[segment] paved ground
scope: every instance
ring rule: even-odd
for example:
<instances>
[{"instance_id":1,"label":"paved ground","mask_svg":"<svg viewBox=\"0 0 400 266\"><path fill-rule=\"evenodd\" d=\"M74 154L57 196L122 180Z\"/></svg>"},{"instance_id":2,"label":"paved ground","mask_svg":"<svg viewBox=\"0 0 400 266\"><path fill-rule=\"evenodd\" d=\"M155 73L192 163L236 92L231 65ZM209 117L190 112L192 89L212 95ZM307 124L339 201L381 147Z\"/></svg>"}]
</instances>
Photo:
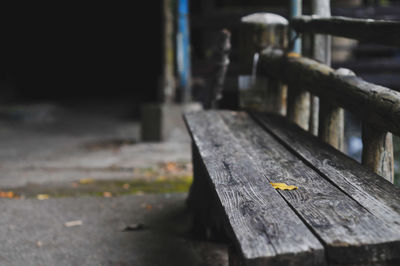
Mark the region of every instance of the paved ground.
<instances>
[{"instance_id":1,"label":"paved ground","mask_svg":"<svg viewBox=\"0 0 400 266\"><path fill-rule=\"evenodd\" d=\"M107 108L97 106L60 106L49 104L38 104L27 106L14 106L0 110L0 187L15 187L22 186L28 183L40 183L78 180L82 178L111 179L127 179L132 178L132 169L153 167L162 162L190 162L190 146L188 138L182 137L171 142L161 143L140 143L140 137L139 124L130 117L129 105L125 104L113 105Z\"/></svg>"},{"instance_id":2,"label":"paved ground","mask_svg":"<svg viewBox=\"0 0 400 266\"><path fill-rule=\"evenodd\" d=\"M64 107L48 104L6 107L0 110L0 192L12 191L23 197L18 199L0 198L0 265L209 265L227 265L226 245L198 241L190 235L190 216L183 207L187 193L175 193L187 189L187 181L190 174L190 144L187 138L181 138L168 143L139 143L139 125L132 119L128 105L119 105L108 108L93 108L99 106L84 106ZM124 226L143 223L143 228L135 231L123 231ZM43 191L51 197L46 200L38 200L35 196ZM152 184L159 186L156 194L146 194ZM73 227L66 227L65 222L78 221L83 224ZM112 198L104 197L106 190L112 191ZM140 191L133 188L141 184ZM145 185L141 183L145 179Z\"/></svg>"},{"instance_id":3,"label":"paved ground","mask_svg":"<svg viewBox=\"0 0 400 266\"><path fill-rule=\"evenodd\" d=\"M0 200L0 225L1 244L0 249L0 265L104 265L227 265L226 246L205 242L200 242L191 238L189 231L190 227L189 217L184 208L184 200L187 194L164 194L162 195L123 196L112 198L90 197L53 199L45 200L12 200L4 199ZM143 224L143 229L136 231L122 231L126 226L132 224ZM83 225L72 227L65 227L65 222L80 220Z\"/></svg>"}]
</instances>

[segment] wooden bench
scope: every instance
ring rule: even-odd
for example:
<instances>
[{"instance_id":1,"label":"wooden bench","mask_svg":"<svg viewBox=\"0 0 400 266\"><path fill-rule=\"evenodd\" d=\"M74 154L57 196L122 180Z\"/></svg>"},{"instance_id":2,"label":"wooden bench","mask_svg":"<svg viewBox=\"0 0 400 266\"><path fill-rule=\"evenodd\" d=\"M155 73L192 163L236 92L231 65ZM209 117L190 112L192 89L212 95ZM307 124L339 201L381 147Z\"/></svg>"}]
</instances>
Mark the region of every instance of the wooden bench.
<instances>
[{"instance_id":1,"label":"wooden bench","mask_svg":"<svg viewBox=\"0 0 400 266\"><path fill-rule=\"evenodd\" d=\"M237 111L211 110L185 114L184 118L192 140L194 179L188 200L190 208L195 212L194 220L196 228L206 234L213 232L226 236L231 244L229 251L229 261L231 265L400 265L400 189L376 173L379 169L369 169L282 116L279 109L274 113L263 113L252 111ZM346 108L359 116L371 128L369 132L384 132L373 136L386 142L388 131L400 134L400 93L365 82L353 76L345 76L313 60L287 54L268 49L260 56L259 73L277 81L271 84L289 84L289 91L296 86L306 88L323 100L331 98L333 104ZM383 159L377 155L388 154L385 146L372 144L381 148L369 149L368 153L382 164ZM299 187L293 190L280 190L273 187L270 183L282 183Z\"/></svg>"},{"instance_id":2,"label":"wooden bench","mask_svg":"<svg viewBox=\"0 0 400 266\"><path fill-rule=\"evenodd\" d=\"M195 180L192 189L193 197L198 200L194 207L198 213L197 219L210 219L208 225L224 228L234 246L233 256L237 255L246 262L285 265L321 265L327 262L334 264L353 264L400 259L400 190L392 184L293 124L283 122L281 117L263 114L254 114L254 117L244 112L220 111L203 111L198 113L186 114L185 118L193 140L193 159ZM299 186L296 190L284 191L276 190L271 186L271 182Z\"/></svg>"}]
</instances>

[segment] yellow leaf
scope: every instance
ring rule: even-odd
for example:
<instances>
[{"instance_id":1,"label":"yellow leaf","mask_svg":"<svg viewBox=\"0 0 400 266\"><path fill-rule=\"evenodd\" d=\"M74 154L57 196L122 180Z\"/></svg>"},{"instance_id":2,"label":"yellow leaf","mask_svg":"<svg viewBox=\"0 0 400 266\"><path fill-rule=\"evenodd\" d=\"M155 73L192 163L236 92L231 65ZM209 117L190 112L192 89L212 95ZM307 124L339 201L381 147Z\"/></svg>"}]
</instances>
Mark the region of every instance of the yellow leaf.
<instances>
[{"instance_id":1,"label":"yellow leaf","mask_svg":"<svg viewBox=\"0 0 400 266\"><path fill-rule=\"evenodd\" d=\"M103 192L103 197L109 198L112 197L112 193L110 192Z\"/></svg>"},{"instance_id":2,"label":"yellow leaf","mask_svg":"<svg viewBox=\"0 0 400 266\"><path fill-rule=\"evenodd\" d=\"M270 183L275 189L286 190L293 190L298 189L298 187L293 185L288 185L284 183Z\"/></svg>"},{"instance_id":3,"label":"yellow leaf","mask_svg":"<svg viewBox=\"0 0 400 266\"><path fill-rule=\"evenodd\" d=\"M15 198L15 196L14 192L10 191L4 192L5 191L0 191L0 198Z\"/></svg>"},{"instance_id":4,"label":"yellow leaf","mask_svg":"<svg viewBox=\"0 0 400 266\"><path fill-rule=\"evenodd\" d=\"M294 52L290 52L286 55L289 57L296 58L300 57L300 54Z\"/></svg>"},{"instance_id":5,"label":"yellow leaf","mask_svg":"<svg viewBox=\"0 0 400 266\"><path fill-rule=\"evenodd\" d=\"M90 178L86 178L84 179L80 179L79 182L81 184L90 184L94 182L94 179Z\"/></svg>"},{"instance_id":6,"label":"yellow leaf","mask_svg":"<svg viewBox=\"0 0 400 266\"><path fill-rule=\"evenodd\" d=\"M45 200L50 198L51 197L47 194L38 194L37 197L38 200Z\"/></svg>"},{"instance_id":7,"label":"yellow leaf","mask_svg":"<svg viewBox=\"0 0 400 266\"><path fill-rule=\"evenodd\" d=\"M177 164L174 162L169 162L165 164L165 169L169 172L176 172L178 169Z\"/></svg>"}]
</instances>

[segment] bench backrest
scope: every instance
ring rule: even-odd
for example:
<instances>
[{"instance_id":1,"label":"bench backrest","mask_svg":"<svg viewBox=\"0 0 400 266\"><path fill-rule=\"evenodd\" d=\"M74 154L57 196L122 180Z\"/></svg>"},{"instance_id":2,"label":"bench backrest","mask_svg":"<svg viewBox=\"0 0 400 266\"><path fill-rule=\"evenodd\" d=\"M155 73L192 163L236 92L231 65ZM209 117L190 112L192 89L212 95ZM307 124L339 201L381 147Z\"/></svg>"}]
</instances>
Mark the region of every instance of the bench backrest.
<instances>
[{"instance_id":1,"label":"bench backrest","mask_svg":"<svg viewBox=\"0 0 400 266\"><path fill-rule=\"evenodd\" d=\"M289 49L283 45L290 42L281 42L281 50L277 50L275 45L262 44L263 50L259 58L257 69L257 75L269 78L267 94L273 98L268 100L271 104L270 111L284 115L300 126L317 134L323 140L338 149L343 151L344 135L344 121L343 108L359 117L362 122L362 139L363 143L362 164L389 180L393 183L394 175L393 140L392 133L400 137L400 92L381 86L367 82L356 76L352 71L344 69L333 70L330 66L309 58L303 57L296 53L291 53ZM331 17L325 18L314 16L302 16L291 19L290 26L299 34L328 34L387 45L400 46L400 22L363 19L353 19L341 17ZM270 33L278 25L262 23L257 21L244 21L247 25L252 24L255 34L262 36L259 29L263 28ZM313 96L318 96L320 102L319 115L318 110L314 105ZM315 130L315 120L309 118L317 116L318 130ZM274 32L278 34L285 34L284 30ZM262 40L261 36L252 40ZM327 44L324 49L331 49ZM274 38L280 40L285 37Z\"/></svg>"}]
</instances>

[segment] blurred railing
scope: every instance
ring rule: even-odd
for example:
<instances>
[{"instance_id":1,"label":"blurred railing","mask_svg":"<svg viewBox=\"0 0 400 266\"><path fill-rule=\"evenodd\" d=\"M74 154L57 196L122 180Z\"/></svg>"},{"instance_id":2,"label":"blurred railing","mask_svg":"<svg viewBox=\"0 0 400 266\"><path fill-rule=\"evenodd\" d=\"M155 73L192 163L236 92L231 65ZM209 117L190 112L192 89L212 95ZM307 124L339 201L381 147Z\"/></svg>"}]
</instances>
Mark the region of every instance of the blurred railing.
<instances>
[{"instance_id":1,"label":"blurred railing","mask_svg":"<svg viewBox=\"0 0 400 266\"><path fill-rule=\"evenodd\" d=\"M318 136L327 143L339 149L344 141L344 123L343 116L340 111L342 107L357 116L362 122L362 139L363 143L362 164L389 180L394 182L393 134L400 136L400 92L381 86L367 82L356 76L351 70L340 68L336 70L316 60L304 57L297 53L290 52L290 48L281 46L279 50L272 45L264 44L258 62L257 77L264 77L269 79L268 84L267 95L272 96L268 100L270 104L269 111L285 115L305 129L309 129L300 122L310 120L310 100L304 102L305 96L298 91L307 91L313 95L318 96L321 101L320 111L316 115L319 119ZM371 43L376 43L400 47L400 22L339 17L300 16L290 20L290 26L299 34L326 34L354 39ZM277 28L276 23L271 24L259 23L260 19L252 22L255 29L261 26L269 32L275 32L268 27ZM282 102L286 102L285 106L286 110L282 110ZM276 34L284 34L285 31L275 31ZM283 35L275 38L282 39ZM327 45L325 49L331 48Z\"/></svg>"}]
</instances>

